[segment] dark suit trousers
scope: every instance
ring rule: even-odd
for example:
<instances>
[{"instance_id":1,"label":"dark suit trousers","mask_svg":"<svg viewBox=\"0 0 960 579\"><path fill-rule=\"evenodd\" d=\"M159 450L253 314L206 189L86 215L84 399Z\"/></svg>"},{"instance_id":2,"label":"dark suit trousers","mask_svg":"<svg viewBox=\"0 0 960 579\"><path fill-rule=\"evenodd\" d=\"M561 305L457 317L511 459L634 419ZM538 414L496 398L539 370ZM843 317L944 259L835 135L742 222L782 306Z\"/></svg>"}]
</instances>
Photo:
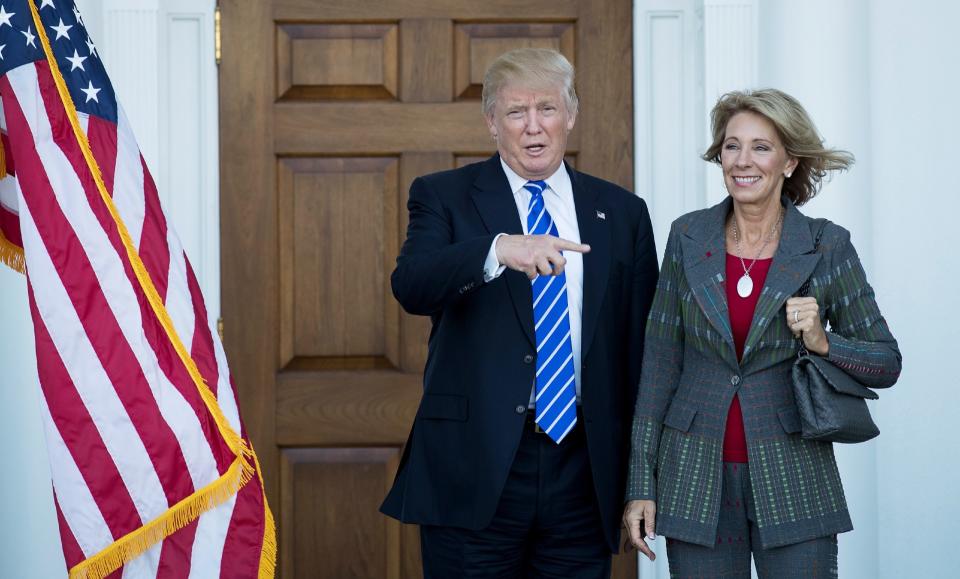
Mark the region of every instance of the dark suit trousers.
<instances>
[{"instance_id":1,"label":"dark suit trousers","mask_svg":"<svg viewBox=\"0 0 960 579\"><path fill-rule=\"evenodd\" d=\"M533 419L529 413L518 450L493 519L488 527L475 531L452 527L422 526L420 535L425 579L451 579L464 577L585 579L609 578L611 555L605 541L594 491L582 420L559 446L544 433L535 433Z\"/></svg>"}]
</instances>

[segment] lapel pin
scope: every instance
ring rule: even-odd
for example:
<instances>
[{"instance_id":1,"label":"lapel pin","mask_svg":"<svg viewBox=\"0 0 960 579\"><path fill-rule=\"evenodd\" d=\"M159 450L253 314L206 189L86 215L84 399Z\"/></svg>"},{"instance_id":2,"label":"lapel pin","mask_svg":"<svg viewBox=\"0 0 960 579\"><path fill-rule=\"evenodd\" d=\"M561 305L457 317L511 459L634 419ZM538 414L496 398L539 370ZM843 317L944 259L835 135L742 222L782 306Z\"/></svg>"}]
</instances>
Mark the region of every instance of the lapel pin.
<instances>
[{"instance_id":1,"label":"lapel pin","mask_svg":"<svg viewBox=\"0 0 960 579\"><path fill-rule=\"evenodd\" d=\"M603 220L605 220L605 213L598 210L597 209L596 214L597 218Z\"/></svg>"}]
</instances>

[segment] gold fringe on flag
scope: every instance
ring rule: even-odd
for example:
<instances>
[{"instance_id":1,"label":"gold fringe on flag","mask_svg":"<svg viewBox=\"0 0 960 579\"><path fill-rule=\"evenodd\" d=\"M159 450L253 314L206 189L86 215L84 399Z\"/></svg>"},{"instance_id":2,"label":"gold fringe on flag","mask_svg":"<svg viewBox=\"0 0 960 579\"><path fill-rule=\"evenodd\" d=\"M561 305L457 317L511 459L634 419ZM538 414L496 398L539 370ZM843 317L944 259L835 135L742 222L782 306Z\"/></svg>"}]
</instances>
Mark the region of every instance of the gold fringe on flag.
<instances>
[{"instance_id":1,"label":"gold fringe on flag","mask_svg":"<svg viewBox=\"0 0 960 579\"><path fill-rule=\"evenodd\" d=\"M267 502L267 498L265 492L265 488L262 487L262 491L264 510L264 534L262 542L261 554L258 575L258 579L273 579L276 565L277 549L277 544L275 522L271 511ZM253 456L257 474L262 485L263 480L258 459L255 454Z\"/></svg>"},{"instance_id":2,"label":"gold fringe on flag","mask_svg":"<svg viewBox=\"0 0 960 579\"><path fill-rule=\"evenodd\" d=\"M14 243L8 240L4 235L2 230L0 230L0 262L21 274L25 274L25 261L23 249Z\"/></svg>"},{"instance_id":3,"label":"gold fringe on flag","mask_svg":"<svg viewBox=\"0 0 960 579\"><path fill-rule=\"evenodd\" d=\"M148 550L151 546L188 525L205 512L225 502L242 488L250 479L242 465L242 461L238 458L223 476L212 483L187 497L166 511L158 518L127 534L98 553L86 559L69 570L69 579L101 579Z\"/></svg>"},{"instance_id":4,"label":"gold fringe on flag","mask_svg":"<svg viewBox=\"0 0 960 579\"><path fill-rule=\"evenodd\" d=\"M25 273L25 263L23 249L5 237L2 230L0 230L0 262L21 274ZM0 179L6 177L5 149L0 141Z\"/></svg>"},{"instance_id":5,"label":"gold fringe on flag","mask_svg":"<svg viewBox=\"0 0 960 579\"><path fill-rule=\"evenodd\" d=\"M262 480L256 455L248 444L228 423L215 397L177 334L172 321L103 181L101 171L77 118L77 111L53 53L49 40L35 4L31 1L28 5L61 99L88 168L92 174L101 198L115 223L132 267L154 313L192 379L206 407L225 442L237 458L225 475L207 487L186 498L147 525L119 539L96 555L99 561L87 566L88 559L74 567L70 573L72 579L75 571L88 568L81 577L99 578L127 563L152 545L173 533L234 494L255 476ZM264 496L265 528L259 573L260 578L267 579L274 577L273 563L276 557L276 540L272 514ZM266 569L265 561L272 563Z\"/></svg>"}]
</instances>

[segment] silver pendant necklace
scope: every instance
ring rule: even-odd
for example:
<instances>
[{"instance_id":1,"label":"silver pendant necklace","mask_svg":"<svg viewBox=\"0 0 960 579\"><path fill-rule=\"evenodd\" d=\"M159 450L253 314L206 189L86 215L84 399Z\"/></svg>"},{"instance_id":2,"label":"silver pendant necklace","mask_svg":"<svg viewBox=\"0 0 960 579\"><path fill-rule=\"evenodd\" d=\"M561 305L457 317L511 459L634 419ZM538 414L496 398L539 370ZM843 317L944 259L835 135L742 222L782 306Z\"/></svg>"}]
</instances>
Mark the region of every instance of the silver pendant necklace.
<instances>
[{"instance_id":1,"label":"silver pendant necklace","mask_svg":"<svg viewBox=\"0 0 960 579\"><path fill-rule=\"evenodd\" d=\"M752 294L754 287L753 279L750 276L750 272L762 254L766 247L773 238L781 223L783 218L783 210L781 209L777 220L749 267L745 264L743 256L735 215L732 220L732 227L739 259L744 272L737 282L737 293L742 298L747 298Z\"/></svg>"}]
</instances>

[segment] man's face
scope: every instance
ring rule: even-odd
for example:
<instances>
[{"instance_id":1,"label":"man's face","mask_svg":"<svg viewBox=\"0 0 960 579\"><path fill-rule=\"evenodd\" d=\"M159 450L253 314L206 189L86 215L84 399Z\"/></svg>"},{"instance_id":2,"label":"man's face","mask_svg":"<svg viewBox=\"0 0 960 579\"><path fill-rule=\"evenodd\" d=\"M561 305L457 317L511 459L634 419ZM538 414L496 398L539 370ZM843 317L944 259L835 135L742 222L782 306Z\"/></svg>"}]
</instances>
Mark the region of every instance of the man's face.
<instances>
[{"instance_id":1,"label":"man's face","mask_svg":"<svg viewBox=\"0 0 960 579\"><path fill-rule=\"evenodd\" d=\"M491 135L495 138L500 156L515 173L528 180L539 180L547 178L559 168L564 156L567 138L575 123L575 115L569 112L559 87L541 88L534 89L515 84L506 84L498 93L493 109L486 117Z\"/></svg>"}]
</instances>

